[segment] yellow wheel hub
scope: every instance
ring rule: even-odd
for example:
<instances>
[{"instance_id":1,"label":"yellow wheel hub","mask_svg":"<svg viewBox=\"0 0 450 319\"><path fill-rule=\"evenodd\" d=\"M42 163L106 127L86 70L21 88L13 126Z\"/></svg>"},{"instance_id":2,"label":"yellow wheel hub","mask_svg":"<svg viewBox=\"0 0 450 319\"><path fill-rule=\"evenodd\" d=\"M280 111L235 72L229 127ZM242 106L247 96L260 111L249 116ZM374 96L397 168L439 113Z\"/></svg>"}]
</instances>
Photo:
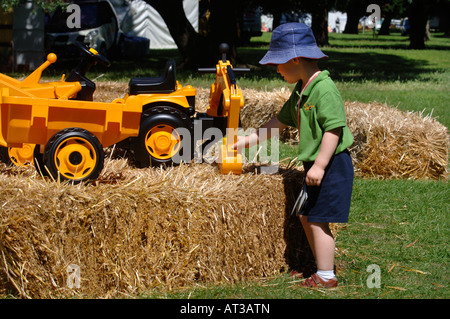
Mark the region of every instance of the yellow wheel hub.
<instances>
[{"instance_id":1,"label":"yellow wheel hub","mask_svg":"<svg viewBox=\"0 0 450 319\"><path fill-rule=\"evenodd\" d=\"M181 138L177 131L170 125L162 124L154 127L148 132L145 138L145 145L149 154L153 157L161 160L170 158L178 152L180 145Z\"/></svg>"},{"instance_id":2,"label":"yellow wheel hub","mask_svg":"<svg viewBox=\"0 0 450 319\"><path fill-rule=\"evenodd\" d=\"M85 178L90 175L95 168L97 160L97 156L94 148L92 144L84 138L77 137L73 137L67 139L58 146L55 152L55 158L54 158L56 166L61 175L68 179L80 179Z\"/></svg>"},{"instance_id":3,"label":"yellow wheel hub","mask_svg":"<svg viewBox=\"0 0 450 319\"><path fill-rule=\"evenodd\" d=\"M8 148L8 154L11 161L13 163L17 166L23 166L31 164L33 161L34 148L35 146L34 144L30 144L24 143L22 148L20 148L12 147Z\"/></svg>"}]
</instances>

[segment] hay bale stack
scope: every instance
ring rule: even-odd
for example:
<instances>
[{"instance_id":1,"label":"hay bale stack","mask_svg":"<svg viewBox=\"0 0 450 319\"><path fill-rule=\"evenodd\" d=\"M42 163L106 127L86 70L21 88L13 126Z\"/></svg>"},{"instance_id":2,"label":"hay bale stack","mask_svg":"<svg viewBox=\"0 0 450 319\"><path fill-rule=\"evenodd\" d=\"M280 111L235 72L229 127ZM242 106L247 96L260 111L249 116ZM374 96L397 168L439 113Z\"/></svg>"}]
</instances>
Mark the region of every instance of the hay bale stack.
<instances>
[{"instance_id":1,"label":"hay bale stack","mask_svg":"<svg viewBox=\"0 0 450 319\"><path fill-rule=\"evenodd\" d=\"M24 297L36 298L75 297L98 297L102 298L134 296L154 287L174 288L208 282L236 282L278 274L289 266L305 262L306 240L301 241L298 219L287 215L292 206L296 190L288 185L298 185L303 177L302 172L293 168L274 175L258 175L247 173L240 176L221 175L216 166L205 164L182 165L164 170L155 168L137 169L129 167L126 160L108 160L104 170L96 183L88 185L61 184L42 179L32 168L20 172L2 167L0 177L0 211L0 294L10 291ZM80 288L76 288L74 267L79 267L81 279ZM284 186L285 179L295 183Z\"/></svg>"},{"instance_id":2,"label":"hay bale stack","mask_svg":"<svg viewBox=\"0 0 450 319\"><path fill-rule=\"evenodd\" d=\"M423 112L404 112L380 103L365 104L357 102L347 102L346 107L349 127L353 134L355 141L352 151L358 173L363 176L382 178L446 179L448 175L448 165L449 137L447 128L429 115L424 116Z\"/></svg>"},{"instance_id":3,"label":"hay bale stack","mask_svg":"<svg viewBox=\"0 0 450 319\"><path fill-rule=\"evenodd\" d=\"M102 174L94 184L80 185L61 184L39 177L33 168L23 169L9 168L0 163L0 295L10 292L23 297L46 298L74 296L81 297L111 297L134 296L154 287L161 286L168 289L208 282L238 282L277 274L288 268L300 268L312 258L298 219L289 214L304 173L295 167L281 168L277 175L255 175L251 165L247 163L241 176L221 175L215 165L203 164L191 164L165 169L134 169L123 159L107 159ZM447 128L429 116L418 113L406 113L379 103L346 102L348 124L355 138L352 153L358 175L375 177L447 178L449 140ZM247 101L241 115L243 128L258 128L277 113L289 95L289 91L260 92L253 90L243 90ZM96 99L110 101L126 93L127 83L100 83ZM204 111L208 103L209 90L198 89L197 110ZM295 139L296 131L288 128L284 140ZM77 266L80 271L80 288L76 288L76 273L71 273ZM337 227L332 229L336 236Z\"/></svg>"}]
</instances>

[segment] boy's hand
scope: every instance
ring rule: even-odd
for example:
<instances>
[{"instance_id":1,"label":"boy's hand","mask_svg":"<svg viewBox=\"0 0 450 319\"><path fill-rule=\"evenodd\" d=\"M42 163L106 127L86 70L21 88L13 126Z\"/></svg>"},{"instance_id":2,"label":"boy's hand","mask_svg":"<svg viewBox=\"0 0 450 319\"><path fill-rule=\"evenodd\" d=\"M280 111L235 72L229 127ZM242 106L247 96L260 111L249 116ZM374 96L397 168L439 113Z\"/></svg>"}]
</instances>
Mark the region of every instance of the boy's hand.
<instances>
[{"instance_id":1,"label":"boy's hand","mask_svg":"<svg viewBox=\"0 0 450 319\"><path fill-rule=\"evenodd\" d=\"M327 166L336 149L342 129L340 127L335 129L325 132L323 136L319 153L315 160L313 165L308 172L305 179L307 185L312 186L320 186L325 173L325 169Z\"/></svg>"},{"instance_id":2,"label":"boy's hand","mask_svg":"<svg viewBox=\"0 0 450 319\"><path fill-rule=\"evenodd\" d=\"M307 185L310 186L320 186L322 180L325 173L325 169L322 168L318 165L314 164L310 169L307 174L305 180Z\"/></svg>"},{"instance_id":3,"label":"boy's hand","mask_svg":"<svg viewBox=\"0 0 450 319\"><path fill-rule=\"evenodd\" d=\"M250 134L252 135L246 136L239 136L237 137L237 141L236 143L232 145L232 150L236 149L238 150L238 154L242 149L243 148L248 148L252 146L257 144L258 140L258 135L255 133Z\"/></svg>"},{"instance_id":4,"label":"boy's hand","mask_svg":"<svg viewBox=\"0 0 450 319\"><path fill-rule=\"evenodd\" d=\"M258 142L264 142L260 138L259 133L255 132L247 136L238 136L237 143L232 145L232 149L237 149L239 153L243 148L248 148L258 144ZM272 130L276 131L276 134L288 126L278 121L277 117L273 117L273 118L260 128L261 131L263 129L267 130L265 136L266 139L271 138L273 133Z\"/></svg>"}]
</instances>

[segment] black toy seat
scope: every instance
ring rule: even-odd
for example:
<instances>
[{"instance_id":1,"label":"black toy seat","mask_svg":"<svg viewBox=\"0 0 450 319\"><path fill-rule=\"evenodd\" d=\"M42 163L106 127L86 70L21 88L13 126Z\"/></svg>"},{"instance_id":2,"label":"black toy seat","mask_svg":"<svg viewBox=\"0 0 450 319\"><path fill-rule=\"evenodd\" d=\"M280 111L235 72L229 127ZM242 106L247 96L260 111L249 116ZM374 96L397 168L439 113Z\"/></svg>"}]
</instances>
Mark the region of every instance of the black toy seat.
<instances>
[{"instance_id":1,"label":"black toy seat","mask_svg":"<svg viewBox=\"0 0 450 319\"><path fill-rule=\"evenodd\" d=\"M129 94L132 95L142 94L161 93L170 93L176 91L176 68L174 59L167 62L164 73L158 77L132 78L129 83Z\"/></svg>"}]
</instances>

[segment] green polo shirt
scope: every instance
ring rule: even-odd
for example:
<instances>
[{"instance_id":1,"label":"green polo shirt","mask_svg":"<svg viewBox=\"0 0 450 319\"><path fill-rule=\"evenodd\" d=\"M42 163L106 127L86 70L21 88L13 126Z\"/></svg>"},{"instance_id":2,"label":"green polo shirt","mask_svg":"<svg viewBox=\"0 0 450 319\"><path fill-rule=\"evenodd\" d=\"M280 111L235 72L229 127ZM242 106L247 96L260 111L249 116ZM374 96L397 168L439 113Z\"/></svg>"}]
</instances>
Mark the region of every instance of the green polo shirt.
<instances>
[{"instance_id":1,"label":"green polo shirt","mask_svg":"<svg viewBox=\"0 0 450 319\"><path fill-rule=\"evenodd\" d=\"M300 129L297 123L297 106L299 101L302 84L301 79L296 85L288 101L284 104L277 117L280 122L289 126L298 127L300 139L298 159L304 161L314 161L319 153L322 138L325 132L337 128L342 127L342 132L335 153L338 154L353 144L353 137L347 125L344 105L340 94L334 83L329 76L329 71L322 71L309 85L305 90L302 97L300 105Z\"/></svg>"}]
</instances>

